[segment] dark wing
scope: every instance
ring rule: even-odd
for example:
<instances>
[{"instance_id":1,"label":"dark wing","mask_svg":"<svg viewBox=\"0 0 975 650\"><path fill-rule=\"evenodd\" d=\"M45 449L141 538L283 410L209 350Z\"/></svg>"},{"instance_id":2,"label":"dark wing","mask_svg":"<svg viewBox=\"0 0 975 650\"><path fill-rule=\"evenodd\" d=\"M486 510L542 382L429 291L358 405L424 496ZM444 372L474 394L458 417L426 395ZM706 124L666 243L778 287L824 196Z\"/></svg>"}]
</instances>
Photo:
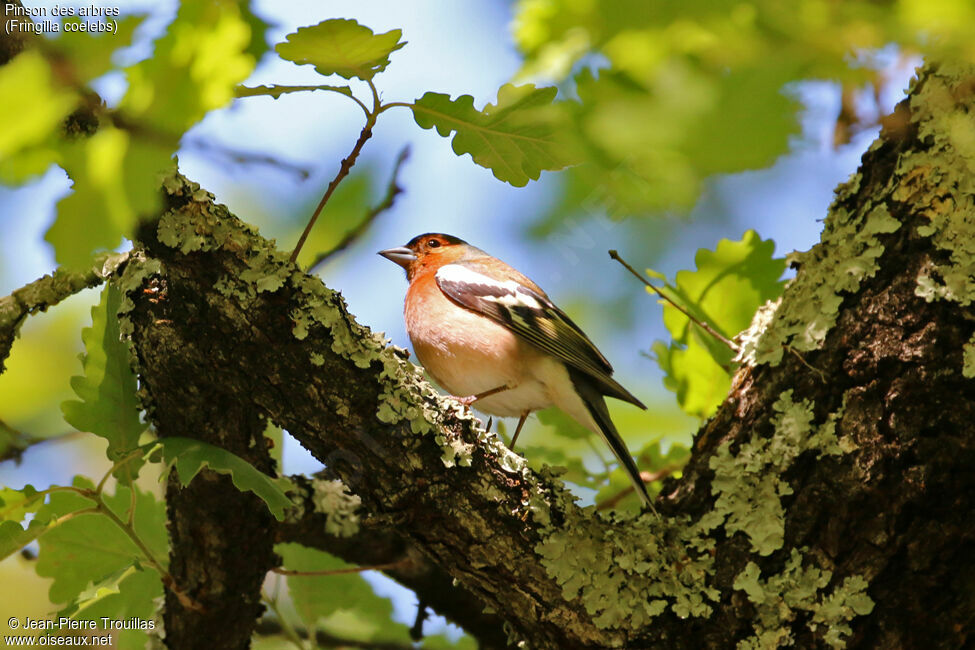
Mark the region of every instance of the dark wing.
<instances>
[{"instance_id":1,"label":"dark wing","mask_svg":"<svg viewBox=\"0 0 975 650\"><path fill-rule=\"evenodd\" d=\"M480 269L478 263L466 261L444 265L436 273L437 285L450 299L467 308L487 316L506 327L525 340L593 378L606 394L645 408L643 404L611 377L613 370L611 365L576 324L527 278L510 268L510 273L524 281L495 279Z\"/></svg>"}]
</instances>

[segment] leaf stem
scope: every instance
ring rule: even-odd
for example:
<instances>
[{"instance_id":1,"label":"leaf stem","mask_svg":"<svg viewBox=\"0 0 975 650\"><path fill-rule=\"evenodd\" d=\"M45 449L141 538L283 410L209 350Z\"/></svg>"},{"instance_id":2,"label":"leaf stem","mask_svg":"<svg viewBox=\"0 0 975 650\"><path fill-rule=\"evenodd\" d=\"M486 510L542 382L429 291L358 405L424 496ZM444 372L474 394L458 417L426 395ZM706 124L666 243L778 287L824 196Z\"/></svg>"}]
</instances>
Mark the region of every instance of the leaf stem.
<instances>
[{"instance_id":1,"label":"leaf stem","mask_svg":"<svg viewBox=\"0 0 975 650\"><path fill-rule=\"evenodd\" d=\"M108 479L116 471L135 457L140 457L144 454L142 448L136 448L114 463L104 475L95 489L96 494L101 495L101 494Z\"/></svg>"},{"instance_id":2,"label":"leaf stem","mask_svg":"<svg viewBox=\"0 0 975 650\"><path fill-rule=\"evenodd\" d=\"M414 104L411 102L393 102L386 104L382 105L377 112L377 114L384 112L390 108L401 107L413 108Z\"/></svg>"},{"instance_id":3,"label":"leaf stem","mask_svg":"<svg viewBox=\"0 0 975 650\"><path fill-rule=\"evenodd\" d=\"M283 614L277 603L277 598L270 598L263 588L261 592L263 599L268 605L277 618L285 635L301 650L305 650L306 646L294 627L288 619Z\"/></svg>"},{"instance_id":4,"label":"leaf stem","mask_svg":"<svg viewBox=\"0 0 975 650\"><path fill-rule=\"evenodd\" d=\"M631 266L626 261L621 258L616 250L608 250L609 254L611 258L617 261L646 286L652 290L659 296L683 314L692 322L696 324L713 337L725 345L734 352L738 352L739 348L734 342L726 337L716 330L706 322L698 319L694 316L685 308L677 303L648 281Z\"/></svg>"}]
</instances>

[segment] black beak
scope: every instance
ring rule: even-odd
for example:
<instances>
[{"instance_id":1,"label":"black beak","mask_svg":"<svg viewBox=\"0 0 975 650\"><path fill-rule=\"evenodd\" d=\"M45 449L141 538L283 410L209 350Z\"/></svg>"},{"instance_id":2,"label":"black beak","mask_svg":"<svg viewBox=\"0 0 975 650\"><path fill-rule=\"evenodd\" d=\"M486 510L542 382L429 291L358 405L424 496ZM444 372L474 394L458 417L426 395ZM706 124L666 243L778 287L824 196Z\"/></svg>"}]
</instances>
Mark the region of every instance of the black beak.
<instances>
[{"instance_id":1,"label":"black beak","mask_svg":"<svg viewBox=\"0 0 975 650\"><path fill-rule=\"evenodd\" d=\"M379 251L378 254L399 265L405 269L407 269L411 263L417 259L413 251L405 247L400 247Z\"/></svg>"}]
</instances>

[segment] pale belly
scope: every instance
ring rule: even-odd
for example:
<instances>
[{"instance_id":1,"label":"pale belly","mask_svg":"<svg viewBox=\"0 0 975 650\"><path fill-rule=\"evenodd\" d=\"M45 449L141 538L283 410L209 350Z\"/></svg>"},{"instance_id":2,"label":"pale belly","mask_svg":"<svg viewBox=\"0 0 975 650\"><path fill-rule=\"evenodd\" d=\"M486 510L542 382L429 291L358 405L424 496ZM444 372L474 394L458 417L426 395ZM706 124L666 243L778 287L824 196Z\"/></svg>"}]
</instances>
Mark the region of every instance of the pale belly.
<instances>
[{"instance_id":1,"label":"pale belly","mask_svg":"<svg viewBox=\"0 0 975 650\"><path fill-rule=\"evenodd\" d=\"M483 413L505 417L520 417L523 413L547 408L555 403L550 377L559 373L567 374L562 364L523 341L501 325L486 320L481 316L465 310L452 317L452 327L446 327L441 323L428 323L420 332L413 332L411 337L417 358L437 383L452 395L459 397L473 396L503 386L511 388L477 401L473 406Z\"/></svg>"}]
</instances>

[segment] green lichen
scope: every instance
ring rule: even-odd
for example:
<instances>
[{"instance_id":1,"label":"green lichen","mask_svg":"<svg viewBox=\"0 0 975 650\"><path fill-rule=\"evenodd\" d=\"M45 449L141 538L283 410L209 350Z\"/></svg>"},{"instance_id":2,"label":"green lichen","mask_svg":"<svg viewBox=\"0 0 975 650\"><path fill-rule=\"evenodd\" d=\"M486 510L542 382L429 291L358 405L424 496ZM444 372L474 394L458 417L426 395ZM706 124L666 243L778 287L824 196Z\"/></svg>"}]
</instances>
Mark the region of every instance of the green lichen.
<instances>
[{"instance_id":1,"label":"green lichen","mask_svg":"<svg viewBox=\"0 0 975 650\"><path fill-rule=\"evenodd\" d=\"M964 377L969 378L975 378L975 334L969 341L969 342L963 345L963 368L962 372Z\"/></svg>"},{"instance_id":2,"label":"green lichen","mask_svg":"<svg viewBox=\"0 0 975 650\"><path fill-rule=\"evenodd\" d=\"M710 603L717 602L720 593L708 584L708 578L713 575L713 558L706 548L696 552L691 551L691 539L698 541L700 531L685 517L663 520L654 515L646 514L635 520L625 518L602 520L593 506L583 509L573 508L566 511L567 520L557 527L543 528L543 539L535 547L548 574L561 586L564 598L568 600L578 599L599 628L606 630L638 631L651 623L653 618L669 608L680 617L707 617L712 611Z\"/></svg>"},{"instance_id":3,"label":"green lichen","mask_svg":"<svg viewBox=\"0 0 975 650\"><path fill-rule=\"evenodd\" d=\"M748 536L753 550L764 557L782 547L784 539L784 513L780 498L792 493L792 488L781 476L801 453L814 450L818 456L843 454L843 449L835 433L836 423L842 415L842 407L819 426L813 424L813 404L809 400L793 401L791 389L784 392L772 407L777 414L772 418L773 433L771 437L764 437L757 433L739 447L737 454L732 455L730 441L721 445L708 464L715 474L711 486L712 493L718 497L708 522L715 525L721 521L728 533L743 532Z\"/></svg>"},{"instance_id":4,"label":"green lichen","mask_svg":"<svg viewBox=\"0 0 975 650\"><path fill-rule=\"evenodd\" d=\"M845 294L855 293L863 280L873 276L879 268L878 260L884 250L879 240L879 235L896 231L902 225L889 212L883 203L851 213L839 206L840 198L848 195L860 182L856 176L840 189L824 229L821 242L805 253L795 253L788 258L790 262L802 265L796 277L787 287L780 304L766 310L742 339L743 345L736 360L753 365L763 363L778 365L787 345L798 351L809 351L821 348L828 333L835 324Z\"/></svg>"},{"instance_id":5,"label":"green lichen","mask_svg":"<svg viewBox=\"0 0 975 650\"><path fill-rule=\"evenodd\" d=\"M915 84L911 96L911 120L917 125L918 138L931 145L921 152L906 152L899 158L896 172L899 180L896 198L910 201L913 210L927 219L927 223L917 229L919 235L930 238L936 248L947 253L947 261L930 261L918 274L915 293L928 301L947 300L968 307L975 299L975 141L971 127L971 102L959 101L958 85L970 83L971 69L967 66L946 63L927 73L924 84Z\"/></svg>"},{"instance_id":6,"label":"green lichen","mask_svg":"<svg viewBox=\"0 0 975 650\"><path fill-rule=\"evenodd\" d=\"M844 638L852 632L848 622L857 616L866 615L872 611L874 603L866 593L867 581L860 576L850 576L828 594L822 593L832 579L832 572L813 566L802 566L807 549L792 549L790 556L781 572L762 580L759 567L750 561L733 582L733 589L744 591L749 601L755 605L756 611L753 627L754 635L741 641L737 646L739 650L756 650L791 645L795 642L790 626L799 612L810 612L807 628L819 635L826 644L833 648L845 648Z\"/></svg>"},{"instance_id":7,"label":"green lichen","mask_svg":"<svg viewBox=\"0 0 975 650\"><path fill-rule=\"evenodd\" d=\"M357 533L359 529L360 518L358 511L361 505L361 499L356 495L352 494L341 480L334 480L314 479L312 483L313 494L311 496L315 511L326 516L325 532L329 534L340 537L348 537Z\"/></svg>"}]
</instances>

